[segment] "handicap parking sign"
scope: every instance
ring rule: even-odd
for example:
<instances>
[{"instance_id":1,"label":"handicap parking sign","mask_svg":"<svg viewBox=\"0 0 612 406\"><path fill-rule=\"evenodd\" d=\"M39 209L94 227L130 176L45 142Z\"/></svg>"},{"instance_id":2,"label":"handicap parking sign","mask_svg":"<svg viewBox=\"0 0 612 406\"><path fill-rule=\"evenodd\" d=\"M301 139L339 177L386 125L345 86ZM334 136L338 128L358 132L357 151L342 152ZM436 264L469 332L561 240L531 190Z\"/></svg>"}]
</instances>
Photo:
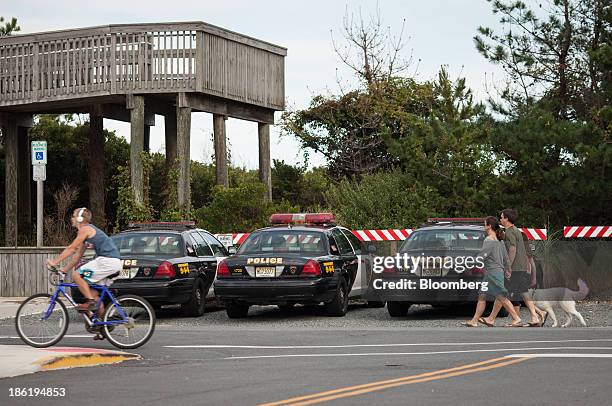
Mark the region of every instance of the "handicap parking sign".
<instances>
[{"instance_id":1,"label":"handicap parking sign","mask_svg":"<svg viewBox=\"0 0 612 406\"><path fill-rule=\"evenodd\" d=\"M32 165L46 165L47 161L47 141L32 141L31 148L32 146Z\"/></svg>"}]
</instances>

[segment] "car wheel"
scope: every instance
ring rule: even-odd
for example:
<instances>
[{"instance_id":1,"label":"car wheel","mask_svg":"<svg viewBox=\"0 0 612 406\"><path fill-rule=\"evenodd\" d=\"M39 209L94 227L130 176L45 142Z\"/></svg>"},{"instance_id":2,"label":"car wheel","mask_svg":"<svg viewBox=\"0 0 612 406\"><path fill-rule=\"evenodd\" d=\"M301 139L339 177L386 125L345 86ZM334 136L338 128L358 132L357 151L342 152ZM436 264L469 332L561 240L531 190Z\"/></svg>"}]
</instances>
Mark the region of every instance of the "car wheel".
<instances>
[{"instance_id":1,"label":"car wheel","mask_svg":"<svg viewBox=\"0 0 612 406\"><path fill-rule=\"evenodd\" d=\"M186 316L191 317L200 317L205 313L206 297L207 292L205 288L205 283L201 278L197 278L189 301L181 306L182 313Z\"/></svg>"},{"instance_id":2,"label":"car wheel","mask_svg":"<svg viewBox=\"0 0 612 406\"><path fill-rule=\"evenodd\" d=\"M232 319L243 318L247 317L249 308L251 306L244 304L230 303L226 303L226 312L228 317Z\"/></svg>"},{"instance_id":3,"label":"car wheel","mask_svg":"<svg viewBox=\"0 0 612 406\"><path fill-rule=\"evenodd\" d=\"M345 278L341 277L334 299L330 302L325 304L325 309L326 315L334 317L340 317L344 316L347 312L348 308L348 286L347 282Z\"/></svg>"},{"instance_id":4,"label":"car wheel","mask_svg":"<svg viewBox=\"0 0 612 406\"><path fill-rule=\"evenodd\" d=\"M410 303L402 302L387 302L387 308L388 312L391 317L402 317L406 316L410 307Z\"/></svg>"},{"instance_id":5,"label":"car wheel","mask_svg":"<svg viewBox=\"0 0 612 406\"><path fill-rule=\"evenodd\" d=\"M367 301L367 307L370 308L381 308L385 307L386 302L382 301Z\"/></svg>"}]
</instances>

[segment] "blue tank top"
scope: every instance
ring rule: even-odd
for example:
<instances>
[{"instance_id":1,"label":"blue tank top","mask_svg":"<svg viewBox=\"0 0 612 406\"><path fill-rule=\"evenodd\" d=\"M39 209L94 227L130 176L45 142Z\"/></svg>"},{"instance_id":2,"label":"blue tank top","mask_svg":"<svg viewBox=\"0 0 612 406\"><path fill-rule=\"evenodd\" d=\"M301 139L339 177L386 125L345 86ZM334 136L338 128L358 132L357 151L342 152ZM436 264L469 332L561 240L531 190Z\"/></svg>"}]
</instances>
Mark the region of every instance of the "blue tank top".
<instances>
[{"instance_id":1,"label":"blue tank top","mask_svg":"<svg viewBox=\"0 0 612 406\"><path fill-rule=\"evenodd\" d=\"M85 240L86 242L94 245L95 252L97 257L120 258L119 250L117 248L115 244L109 236L106 233L95 226L89 223L88 226L93 228L97 232L94 236Z\"/></svg>"}]
</instances>

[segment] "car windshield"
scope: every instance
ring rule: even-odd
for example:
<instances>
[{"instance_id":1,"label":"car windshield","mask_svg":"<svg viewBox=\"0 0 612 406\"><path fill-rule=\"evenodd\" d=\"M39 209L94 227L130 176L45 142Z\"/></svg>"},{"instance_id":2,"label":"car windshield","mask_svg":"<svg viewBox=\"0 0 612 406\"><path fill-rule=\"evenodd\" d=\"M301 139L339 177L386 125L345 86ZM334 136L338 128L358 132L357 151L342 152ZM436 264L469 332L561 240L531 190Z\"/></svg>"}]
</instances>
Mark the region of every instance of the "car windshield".
<instances>
[{"instance_id":1,"label":"car windshield","mask_svg":"<svg viewBox=\"0 0 612 406\"><path fill-rule=\"evenodd\" d=\"M447 230L441 229L439 230L423 230L415 231L404 243L400 249L400 252L406 252L412 250L472 250L479 250L482 246L485 236L484 231L474 230Z\"/></svg>"},{"instance_id":2,"label":"car windshield","mask_svg":"<svg viewBox=\"0 0 612 406\"><path fill-rule=\"evenodd\" d=\"M279 254L288 253L303 254L313 256L325 255L327 251L324 234L319 232L303 231L296 231L286 229L282 230L275 230L252 233L241 246L237 253L240 254Z\"/></svg>"},{"instance_id":3,"label":"car windshield","mask_svg":"<svg viewBox=\"0 0 612 406\"><path fill-rule=\"evenodd\" d=\"M111 237L119 250L121 257L135 255L170 257L183 255L180 243L180 235L164 233L127 233L125 234L119 234Z\"/></svg>"}]
</instances>

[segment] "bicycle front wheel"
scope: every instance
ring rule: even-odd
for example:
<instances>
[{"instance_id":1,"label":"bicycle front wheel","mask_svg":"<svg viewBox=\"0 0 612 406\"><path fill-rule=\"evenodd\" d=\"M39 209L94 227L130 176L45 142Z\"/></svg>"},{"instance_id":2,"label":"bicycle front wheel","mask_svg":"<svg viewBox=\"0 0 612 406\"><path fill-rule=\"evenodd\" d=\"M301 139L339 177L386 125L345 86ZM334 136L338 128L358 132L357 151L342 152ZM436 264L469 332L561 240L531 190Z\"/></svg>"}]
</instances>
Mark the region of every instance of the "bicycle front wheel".
<instances>
[{"instance_id":1,"label":"bicycle front wheel","mask_svg":"<svg viewBox=\"0 0 612 406\"><path fill-rule=\"evenodd\" d=\"M59 300L52 302L52 296L49 294L37 294L30 297L23 302L18 309L15 321L16 329L18 334L24 342L31 346L39 348L43 348L51 346L60 341L67 331L69 322L68 313L64 304Z\"/></svg>"},{"instance_id":2,"label":"bicycle front wheel","mask_svg":"<svg viewBox=\"0 0 612 406\"><path fill-rule=\"evenodd\" d=\"M110 343L119 348L126 349L133 349L144 345L151 337L154 331L156 318L154 311L150 304L143 298L135 295L125 295L120 297L116 300L127 317L127 323L108 325L104 325L102 330L104 335ZM111 303L107 308L104 317L104 322L124 320L115 303Z\"/></svg>"}]
</instances>

